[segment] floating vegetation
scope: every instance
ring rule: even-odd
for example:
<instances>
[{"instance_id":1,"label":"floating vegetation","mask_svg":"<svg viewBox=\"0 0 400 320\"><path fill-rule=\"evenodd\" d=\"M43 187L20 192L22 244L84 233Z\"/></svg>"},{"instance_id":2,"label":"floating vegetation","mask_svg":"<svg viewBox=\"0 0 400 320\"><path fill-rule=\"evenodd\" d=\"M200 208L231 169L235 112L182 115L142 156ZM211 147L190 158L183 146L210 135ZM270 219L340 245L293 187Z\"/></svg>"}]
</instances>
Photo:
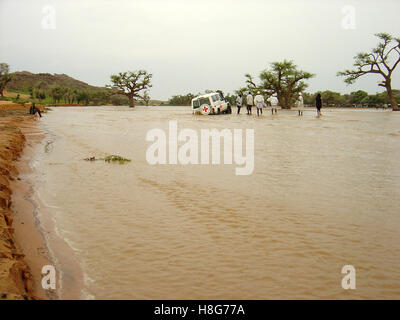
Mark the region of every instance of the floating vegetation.
<instances>
[{"instance_id":1,"label":"floating vegetation","mask_svg":"<svg viewBox=\"0 0 400 320\"><path fill-rule=\"evenodd\" d=\"M109 163L112 162L118 162L120 163L131 162L131 159L125 158L118 155L110 155L104 158L97 158L93 156L93 157L86 158L83 160L88 161L96 161L101 160Z\"/></svg>"},{"instance_id":2,"label":"floating vegetation","mask_svg":"<svg viewBox=\"0 0 400 320\"><path fill-rule=\"evenodd\" d=\"M124 158L118 155L109 155L111 156L107 156L104 160L104 161L109 162L114 161L125 162L129 162L132 160L125 158Z\"/></svg>"},{"instance_id":3,"label":"floating vegetation","mask_svg":"<svg viewBox=\"0 0 400 320\"><path fill-rule=\"evenodd\" d=\"M44 149L45 153L50 153L48 152L52 151L53 147L53 141L47 141L45 146Z\"/></svg>"}]
</instances>

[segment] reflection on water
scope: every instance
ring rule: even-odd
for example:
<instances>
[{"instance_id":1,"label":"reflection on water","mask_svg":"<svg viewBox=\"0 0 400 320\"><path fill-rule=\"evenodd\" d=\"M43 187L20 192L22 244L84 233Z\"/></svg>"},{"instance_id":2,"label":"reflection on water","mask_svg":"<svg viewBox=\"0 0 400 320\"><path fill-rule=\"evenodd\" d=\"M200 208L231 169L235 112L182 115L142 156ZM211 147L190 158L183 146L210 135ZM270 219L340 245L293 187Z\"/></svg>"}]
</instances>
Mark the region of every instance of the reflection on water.
<instances>
[{"instance_id":1,"label":"reflection on water","mask_svg":"<svg viewBox=\"0 0 400 320\"><path fill-rule=\"evenodd\" d=\"M59 231L75 251L85 273L87 291L97 298L159 299L192 298L256 299L285 298L400 298L399 246L400 240L400 169L398 162L400 155L400 114L378 111L326 111L321 119L316 119L314 111L306 111L301 119L294 112L284 111L275 116L265 115L261 118L245 115L193 116L187 108L174 107L128 108L97 107L93 108L59 108L47 114L41 123L52 141L51 146L41 153L37 171L38 189L44 202L49 205ZM234 165L148 165L144 155L150 143L145 141L147 131L153 128L167 129L170 119L177 120L179 129L234 128L255 128L255 170L251 176L235 176ZM352 291L341 289L342 267L348 264L354 265L357 272L357 289ZM90 156L103 157L110 154L118 154L133 160L123 165L99 161L89 162L81 160Z\"/></svg>"}]
</instances>

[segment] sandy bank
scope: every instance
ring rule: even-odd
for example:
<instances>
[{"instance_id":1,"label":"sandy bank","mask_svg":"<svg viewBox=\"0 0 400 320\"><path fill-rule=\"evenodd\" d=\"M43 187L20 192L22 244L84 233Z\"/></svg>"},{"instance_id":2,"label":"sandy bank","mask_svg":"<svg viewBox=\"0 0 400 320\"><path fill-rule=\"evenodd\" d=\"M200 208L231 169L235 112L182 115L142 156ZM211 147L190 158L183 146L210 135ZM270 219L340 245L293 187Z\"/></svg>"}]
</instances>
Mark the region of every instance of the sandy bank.
<instances>
[{"instance_id":1,"label":"sandy bank","mask_svg":"<svg viewBox=\"0 0 400 320\"><path fill-rule=\"evenodd\" d=\"M34 127L34 123L37 116L32 116L28 114L29 106L25 106L2 101L0 101L0 206L0 299L35 299L33 277L20 246L15 236L15 229L19 229L14 220L14 215L12 211L12 206L11 195L14 188L13 184L19 180L18 175L19 172L16 161L20 156L26 143L26 138L22 131L27 128Z\"/></svg>"}]
</instances>

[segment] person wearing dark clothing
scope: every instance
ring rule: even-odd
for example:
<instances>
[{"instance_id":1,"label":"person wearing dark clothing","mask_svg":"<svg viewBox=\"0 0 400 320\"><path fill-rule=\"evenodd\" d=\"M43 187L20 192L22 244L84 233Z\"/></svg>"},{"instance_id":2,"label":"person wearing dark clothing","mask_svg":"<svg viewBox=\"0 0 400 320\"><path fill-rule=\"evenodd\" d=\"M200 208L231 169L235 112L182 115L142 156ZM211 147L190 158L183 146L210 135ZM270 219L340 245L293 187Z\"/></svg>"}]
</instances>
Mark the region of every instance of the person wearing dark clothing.
<instances>
[{"instance_id":1,"label":"person wearing dark clothing","mask_svg":"<svg viewBox=\"0 0 400 320\"><path fill-rule=\"evenodd\" d=\"M41 118L42 116L40 111L37 107L36 109L35 103L32 103L31 108L30 106L29 114L34 115L37 113L38 113Z\"/></svg>"},{"instance_id":2,"label":"person wearing dark clothing","mask_svg":"<svg viewBox=\"0 0 400 320\"><path fill-rule=\"evenodd\" d=\"M316 98L316 102L317 116L320 117L321 113L322 103L321 94L317 94Z\"/></svg>"}]
</instances>

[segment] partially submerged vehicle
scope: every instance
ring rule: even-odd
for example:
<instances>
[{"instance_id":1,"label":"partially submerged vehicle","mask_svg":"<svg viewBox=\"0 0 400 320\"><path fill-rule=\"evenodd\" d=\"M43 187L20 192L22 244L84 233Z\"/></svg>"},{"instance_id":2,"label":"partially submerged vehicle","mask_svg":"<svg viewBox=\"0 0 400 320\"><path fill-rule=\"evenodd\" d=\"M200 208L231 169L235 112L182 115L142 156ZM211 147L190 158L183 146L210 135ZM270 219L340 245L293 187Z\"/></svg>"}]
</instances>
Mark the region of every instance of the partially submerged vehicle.
<instances>
[{"instance_id":1,"label":"partially submerged vehicle","mask_svg":"<svg viewBox=\"0 0 400 320\"><path fill-rule=\"evenodd\" d=\"M232 113L231 108L228 102L224 99L223 95L219 92L212 92L193 98L191 102L192 110L193 114L202 114L206 115L215 114L228 113Z\"/></svg>"}]
</instances>

